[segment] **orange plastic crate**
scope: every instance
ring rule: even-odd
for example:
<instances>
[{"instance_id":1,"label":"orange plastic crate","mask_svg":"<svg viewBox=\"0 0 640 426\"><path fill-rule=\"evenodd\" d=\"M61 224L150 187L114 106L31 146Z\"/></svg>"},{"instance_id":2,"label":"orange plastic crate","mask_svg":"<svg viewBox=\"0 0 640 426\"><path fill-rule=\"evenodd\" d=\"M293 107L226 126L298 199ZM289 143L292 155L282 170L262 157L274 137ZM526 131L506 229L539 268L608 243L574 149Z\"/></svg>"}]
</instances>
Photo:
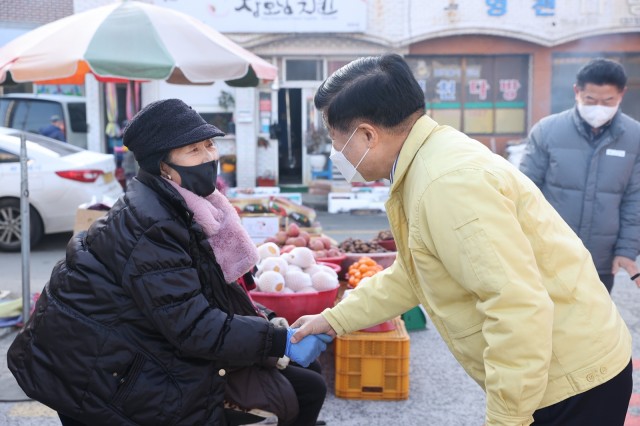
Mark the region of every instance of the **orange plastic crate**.
<instances>
[{"instance_id":1,"label":"orange plastic crate","mask_svg":"<svg viewBox=\"0 0 640 426\"><path fill-rule=\"evenodd\" d=\"M400 317L391 320L397 329L387 332L356 332L337 337L335 341L335 393L337 397L349 399L378 400L399 400L408 399L409 387L410 338Z\"/></svg>"}]
</instances>

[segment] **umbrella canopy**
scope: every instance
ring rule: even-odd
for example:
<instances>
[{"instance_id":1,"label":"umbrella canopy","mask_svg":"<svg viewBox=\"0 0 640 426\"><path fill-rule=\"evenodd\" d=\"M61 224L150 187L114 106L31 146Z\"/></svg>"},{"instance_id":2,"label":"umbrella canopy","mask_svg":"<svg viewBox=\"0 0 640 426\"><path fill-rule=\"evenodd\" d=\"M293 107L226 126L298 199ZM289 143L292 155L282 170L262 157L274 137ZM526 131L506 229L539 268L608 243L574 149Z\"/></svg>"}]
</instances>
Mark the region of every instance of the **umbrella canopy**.
<instances>
[{"instance_id":1,"label":"umbrella canopy","mask_svg":"<svg viewBox=\"0 0 640 426\"><path fill-rule=\"evenodd\" d=\"M220 33L197 19L171 9L134 1L124 1L72 15L37 28L11 41L0 49L0 82L34 82L42 84L83 84L86 73L92 73L101 82L117 82L125 80L165 80L171 83L184 84L210 84L218 80L224 80L232 86L256 86L260 80L272 80L276 78L277 68L236 44Z\"/></svg>"}]
</instances>

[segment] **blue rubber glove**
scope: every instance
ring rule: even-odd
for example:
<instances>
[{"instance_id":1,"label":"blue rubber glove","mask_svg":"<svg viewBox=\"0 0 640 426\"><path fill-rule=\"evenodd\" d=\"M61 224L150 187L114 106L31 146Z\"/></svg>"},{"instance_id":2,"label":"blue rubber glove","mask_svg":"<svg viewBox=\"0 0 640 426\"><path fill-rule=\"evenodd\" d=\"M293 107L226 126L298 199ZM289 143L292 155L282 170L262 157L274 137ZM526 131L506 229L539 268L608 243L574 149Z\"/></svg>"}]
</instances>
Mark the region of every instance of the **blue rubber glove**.
<instances>
[{"instance_id":1,"label":"blue rubber glove","mask_svg":"<svg viewBox=\"0 0 640 426\"><path fill-rule=\"evenodd\" d=\"M304 367L308 367L312 361L316 359L327 346L326 344L332 341L332 338L326 334L310 335L306 336L300 341L294 344L290 340L297 330L290 327L287 331L287 337L285 355L295 362Z\"/></svg>"}]
</instances>

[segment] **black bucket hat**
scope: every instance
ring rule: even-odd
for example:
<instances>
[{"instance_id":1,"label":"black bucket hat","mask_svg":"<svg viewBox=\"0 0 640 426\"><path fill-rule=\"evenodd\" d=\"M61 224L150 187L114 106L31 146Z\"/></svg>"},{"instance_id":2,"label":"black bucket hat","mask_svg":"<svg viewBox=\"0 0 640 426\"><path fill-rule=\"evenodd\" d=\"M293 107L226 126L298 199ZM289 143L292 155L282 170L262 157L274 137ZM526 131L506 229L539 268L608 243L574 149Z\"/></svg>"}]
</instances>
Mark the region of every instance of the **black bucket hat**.
<instances>
[{"instance_id":1,"label":"black bucket hat","mask_svg":"<svg viewBox=\"0 0 640 426\"><path fill-rule=\"evenodd\" d=\"M134 116L125 129L123 135L123 144L133 153L141 168L152 174L160 175L160 161L173 149L212 138L225 135L220 129L208 123L195 111L181 100L177 99L166 99L154 102L146 106Z\"/></svg>"}]
</instances>

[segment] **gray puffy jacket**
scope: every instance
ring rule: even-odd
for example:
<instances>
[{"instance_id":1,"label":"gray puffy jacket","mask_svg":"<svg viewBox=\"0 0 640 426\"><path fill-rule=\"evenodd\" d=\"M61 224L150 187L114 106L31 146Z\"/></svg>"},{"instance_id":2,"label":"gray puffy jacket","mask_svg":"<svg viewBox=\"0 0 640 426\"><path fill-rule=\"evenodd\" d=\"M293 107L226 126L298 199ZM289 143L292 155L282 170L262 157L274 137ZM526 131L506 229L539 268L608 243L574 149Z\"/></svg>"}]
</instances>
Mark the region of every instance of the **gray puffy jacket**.
<instances>
[{"instance_id":1,"label":"gray puffy jacket","mask_svg":"<svg viewBox=\"0 0 640 426\"><path fill-rule=\"evenodd\" d=\"M599 274L611 273L613 256L623 256L634 260L638 256L640 247L640 123L619 111L610 125L598 139L592 140L577 111L575 108L544 118L532 128L520 168L542 191L547 199L582 240L592 256Z\"/></svg>"}]
</instances>

